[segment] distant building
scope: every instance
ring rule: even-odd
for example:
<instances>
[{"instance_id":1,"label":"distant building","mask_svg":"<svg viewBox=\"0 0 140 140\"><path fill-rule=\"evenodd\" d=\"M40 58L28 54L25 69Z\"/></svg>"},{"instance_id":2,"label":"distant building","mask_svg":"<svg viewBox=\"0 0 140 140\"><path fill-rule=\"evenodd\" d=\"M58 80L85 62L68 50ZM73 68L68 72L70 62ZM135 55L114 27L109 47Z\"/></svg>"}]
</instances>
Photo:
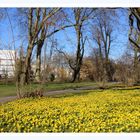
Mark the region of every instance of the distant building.
<instances>
[{"instance_id":1,"label":"distant building","mask_svg":"<svg viewBox=\"0 0 140 140\"><path fill-rule=\"evenodd\" d=\"M0 75L2 76L7 75L9 77L14 76L15 66L16 55L16 51L10 50L0 50Z\"/></svg>"}]
</instances>

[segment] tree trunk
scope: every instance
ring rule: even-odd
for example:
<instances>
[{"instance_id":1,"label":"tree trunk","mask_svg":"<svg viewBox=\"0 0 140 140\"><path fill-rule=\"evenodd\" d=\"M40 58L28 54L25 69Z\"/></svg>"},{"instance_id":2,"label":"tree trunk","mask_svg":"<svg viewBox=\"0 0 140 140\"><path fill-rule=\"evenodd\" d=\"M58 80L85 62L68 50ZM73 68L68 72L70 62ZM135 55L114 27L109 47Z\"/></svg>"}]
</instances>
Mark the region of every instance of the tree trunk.
<instances>
[{"instance_id":1,"label":"tree trunk","mask_svg":"<svg viewBox=\"0 0 140 140\"><path fill-rule=\"evenodd\" d=\"M24 64L22 70L22 72L20 76L20 85L22 86L29 83L30 79L30 68L31 58L33 47L34 47L33 44L31 44L28 46L27 53L27 54L25 58Z\"/></svg>"},{"instance_id":2,"label":"tree trunk","mask_svg":"<svg viewBox=\"0 0 140 140\"><path fill-rule=\"evenodd\" d=\"M76 70L74 70L73 75L72 83L76 81L77 79L78 73L80 73Z\"/></svg>"},{"instance_id":3,"label":"tree trunk","mask_svg":"<svg viewBox=\"0 0 140 140\"><path fill-rule=\"evenodd\" d=\"M99 75L99 79L98 79L100 82L103 81L104 77L104 71L103 60L104 62L103 58L102 49L99 41L99 63L97 67L99 67L98 71Z\"/></svg>"},{"instance_id":4,"label":"tree trunk","mask_svg":"<svg viewBox=\"0 0 140 140\"><path fill-rule=\"evenodd\" d=\"M81 54L81 45L80 41L81 35L80 36L81 32L80 34L81 30L81 26L77 25L75 28L77 36L77 47L76 60L76 64L73 75L73 79L72 82L76 82L74 81L79 80L77 79L80 71L81 63L80 65L81 61L79 60L83 60L80 58L82 57Z\"/></svg>"},{"instance_id":5,"label":"tree trunk","mask_svg":"<svg viewBox=\"0 0 140 140\"><path fill-rule=\"evenodd\" d=\"M42 46L40 46L44 44L41 44L37 46L37 50L36 61L36 70L35 74L36 72L35 77L36 81L39 82L41 81L41 54Z\"/></svg>"},{"instance_id":6,"label":"tree trunk","mask_svg":"<svg viewBox=\"0 0 140 140\"><path fill-rule=\"evenodd\" d=\"M134 50L134 65L133 69L134 81L135 83L139 82L139 70L138 63L139 65L138 56L138 52L135 48Z\"/></svg>"}]
</instances>

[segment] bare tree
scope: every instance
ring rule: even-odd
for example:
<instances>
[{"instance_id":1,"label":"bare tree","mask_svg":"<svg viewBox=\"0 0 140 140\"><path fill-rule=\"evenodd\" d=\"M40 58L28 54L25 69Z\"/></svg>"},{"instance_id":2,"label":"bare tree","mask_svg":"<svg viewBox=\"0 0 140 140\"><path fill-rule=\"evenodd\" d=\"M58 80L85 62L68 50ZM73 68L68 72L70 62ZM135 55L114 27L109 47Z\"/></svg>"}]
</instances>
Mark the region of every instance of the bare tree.
<instances>
[{"instance_id":1,"label":"bare tree","mask_svg":"<svg viewBox=\"0 0 140 140\"><path fill-rule=\"evenodd\" d=\"M92 32L92 38L95 42L97 44L97 48L93 48L92 54L91 54L93 58L93 61L95 61L96 73L96 80L101 81L103 81L104 77L104 63L103 50L102 43L101 34L100 30L98 26L94 26L93 28L94 30Z\"/></svg>"},{"instance_id":2,"label":"bare tree","mask_svg":"<svg viewBox=\"0 0 140 140\"><path fill-rule=\"evenodd\" d=\"M37 47L37 48L36 52L37 50L36 55L36 69L35 74L36 78L35 76L36 80L36 81L40 82L41 78L40 80L41 76L40 77L41 69L41 52L45 39L48 25L46 24L41 30L40 36L36 39L38 40ZM42 12L43 12L43 18L47 17L46 16L46 8L44 8ZM40 11L41 13L41 8Z\"/></svg>"},{"instance_id":3,"label":"bare tree","mask_svg":"<svg viewBox=\"0 0 140 140\"><path fill-rule=\"evenodd\" d=\"M36 80L39 82L41 79L40 80L41 76L40 78L41 66L41 51L44 44L44 41L52 36L56 33L67 28L74 26L75 25L70 23L68 24L67 24L63 21L65 21L64 16L62 11L62 9L60 13L60 11L58 12L50 18L47 21L46 19L46 23L44 27L44 28L41 29L41 33L39 38L38 36L37 47L36 63ZM43 14L44 18L48 12L49 14L50 10L49 8L47 9L46 9L44 8Z\"/></svg>"},{"instance_id":4,"label":"bare tree","mask_svg":"<svg viewBox=\"0 0 140 140\"><path fill-rule=\"evenodd\" d=\"M20 85L24 85L24 84L29 82L29 78L30 74L29 73L31 61L32 52L34 48L38 43L38 37L45 25L46 21L50 18L60 10L60 8L52 8L50 12L45 16L40 15L43 13L40 12L40 8L30 8L28 11L28 45L25 57L24 66L22 70L22 74L20 76Z\"/></svg>"},{"instance_id":5,"label":"bare tree","mask_svg":"<svg viewBox=\"0 0 140 140\"><path fill-rule=\"evenodd\" d=\"M74 81L79 79L80 75L80 72L79 74L82 64L82 63L84 52L85 45L87 37L84 33L86 31L83 31L85 24L87 25L86 23L92 16L93 18L93 13L95 9L85 8L74 8L72 9L74 16L74 20L75 24L74 28L76 32L77 47L76 52L76 56L74 61L69 60L69 64L71 68L73 71L73 75L72 82L74 82Z\"/></svg>"},{"instance_id":6,"label":"bare tree","mask_svg":"<svg viewBox=\"0 0 140 140\"><path fill-rule=\"evenodd\" d=\"M132 66L133 74L133 79L134 83L138 83L140 78L139 73L139 65L140 67L139 59L140 53L137 47L132 43L130 45L131 52L133 53L133 66L132 64L133 68ZM133 35L134 37L133 38L137 44L140 44L140 37L138 33L139 32L134 32Z\"/></svg>"},{"instance_id":7,"label":"bare tree","mask_svg":"<svg viewBox=\"0 0 140 140\"><path fill-rule=\"evenodd\" d=\"M129 23L130 27L129 40L134 48L134 55L135 53L134 58L134 76L135 82L139 82L139 69L138 60L140 60L140 53L139 55L140 51L140 8L130 8L129 11L130 12L129 17Z\"/></svg>"},{"instance_id":8,"label":"bare tree","mask_svg":"<svg viewBox=\"0 0 140 140\"><path fill-rule=\"evenodd\" d=\"M140 44L133 38L136 31L138 35L138 38L140 38L140 8L130 8L129 11L130 9L129 21L130 25L130 29L129 38L130 41L134 46L135 47L137 48L140 53Z\"/></svg>"},{"instance_id":9,"label":"bare tree","mask_svg":"<svg viewBox=\"0 0 140 140\"><path fill-rule=\"evenodd\" d=\"M112 74L110 62L109 56L111 47L114 40L113 36L114 28L113 23L114 25L114 15L116 18L116 14L115 11L111 9L101 9L97 11L97 17L95 22L94 20L94 26L91 28L93 28L92 33L92 38L97 45L98 46L98 50L100 65L101 76L101 80L106 79L108 81L112 81Z\"/></svg>"}]
</instances>

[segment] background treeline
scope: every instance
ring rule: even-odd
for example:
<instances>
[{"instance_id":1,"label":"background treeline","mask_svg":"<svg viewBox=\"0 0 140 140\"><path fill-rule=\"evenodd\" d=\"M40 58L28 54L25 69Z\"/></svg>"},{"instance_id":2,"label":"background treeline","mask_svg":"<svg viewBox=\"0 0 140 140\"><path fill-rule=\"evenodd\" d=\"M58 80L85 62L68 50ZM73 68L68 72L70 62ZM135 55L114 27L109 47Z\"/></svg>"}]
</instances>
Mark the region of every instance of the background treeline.
<instances>
[{"instance_id":1,"label":"background treeline","mask_svg":"<svg viewBox=\"0 0 140 140\"><path fill-rule=\"evenodd\" d=\"M140 82L140 65L139 61L140 43L140 8L134 8L121 9L113 8L21 8L19 9L1 9L1 23L5 24L8 22L11 34L12 42L4 46L1 45L2 49L13 49L19 54L15 58L16 65L15 68L15 79L18 91L18 96L21 97L21 87L30 84L31 82L44 83L49 81L66 82L84 81L89 80L99 82L122 82L128 84L136 84ZM127 44L124 46L125 50L123 55L116 59L112 59L111 52L117 52L118 49L124 49L119 47L118 39L125 30L128 30L127 38L128 36ZM126 25L121 25L120 20L122 16L126 16L123 19ZM3 31L1 34L1 39L3 36ZM121 38L122 42L125 38Z\"/></svg>"}]
</instances>

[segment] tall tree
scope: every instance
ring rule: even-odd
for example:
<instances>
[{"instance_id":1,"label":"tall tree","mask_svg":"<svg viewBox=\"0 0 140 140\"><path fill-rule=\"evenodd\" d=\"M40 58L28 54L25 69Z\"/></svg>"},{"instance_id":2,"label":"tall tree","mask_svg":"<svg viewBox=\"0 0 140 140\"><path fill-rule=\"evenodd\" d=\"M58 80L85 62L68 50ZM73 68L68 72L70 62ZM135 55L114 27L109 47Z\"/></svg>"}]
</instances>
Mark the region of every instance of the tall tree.
<instances>
[{"instance_id":1,"label":"tall tree","mask_svg":"<svg viewBox=\"0 0 140 140\"><path fill-rule=\"evenodd\" d=\"M29 8L28 12L27 10L28 22L28 44L26 53L24 62L24 66L22 70L22 74L20 76L20 85L23 85L29 82L30 76L30 70L31 58L34 47L38 44L38 37L40 34L45 25L46 21L50 18L60 10L60 8L52 8L50 12L45 16L43 16L41 10L40 12L40 8Z\"/></svg>"},{"instance_id":2,"label":"tall tree","mask_svg":"<svg viewBox=\"0 0 140 140\"><path fill-rule=\"evenodd\" d=\"M93 25L94 25L92 31L92 37L95 42L96 43L98 47L99 59L100 63L101 77L100 79L103 80L104 77L107 81L112 81L112 72L111 65L109 57L111 47L114 40L113 36L114 28L114 17L116 17L116 14L114 10L106 9L99 9L97 12L97 16L96 20L92 21L94 22ZM102 76L105 75L106 75L107 76ZM105 74L104 73L105 71Z\"/></svg>"},{"instance_id":3,"label":"tall tree","mask_svg":"<svg viewBox=\"0 0 140 140\"><path fill-rule=\"evenodd\" d=\"M42 49L46 36L46 35L48 24L46 24L41 30L40 36L37 38L38 42L37 44L36 57L36 68L35 75L36 81L40 82L41 78L40 80L41 76L40 73L41 75L41 53ZM46 8L44 8L42 12L43 12L43 16L45 19L46 13Z\"/></svg>"},{"instance_id":4,"label":"tall tree","mask_svg":"<svg viewBox=\"0 0 140 140\"><path fill-rule=\"evenodd\" d=\"M93 17L93 11L96 9L84 8L76 8L72 9L74 14L74 18L75 24L74 28L76 32L77 47L76 51L76 55L75 59L73 63L69 63L71 68L73 71L73 77L72 82L74 82L74 81L79 79L79 74L82 64L83 57L84 53L85 45L87 37L87 36L84 35L84 33L83 29L85 24L89 19Z\"/></svg>"},{"instance_id":5,"label":"tall tree","mask_svg":"<svg viewBox=\"0 0 140 140\"><path fill-rule=\"evenodd\" d=\"M62 11L62 10L58 12L50 18L49 17L47 21L46 19L46 24L44 26L41 30L40 32L40 36L36 39L38 40L37 43L37 47L36 62L36 81L40 82L41 78L41 54L42 48L44 44L45 40L49 38L56 33L66 28L68 28L73 26L75 25L70 23L68 24L67 24L63 21L65 21L64 15ZM50 12L50 8L44 8L44 11L42 8L43 12L41 13L43 13L43 17L45 17Z\"/></svg>"}]
</instances>

